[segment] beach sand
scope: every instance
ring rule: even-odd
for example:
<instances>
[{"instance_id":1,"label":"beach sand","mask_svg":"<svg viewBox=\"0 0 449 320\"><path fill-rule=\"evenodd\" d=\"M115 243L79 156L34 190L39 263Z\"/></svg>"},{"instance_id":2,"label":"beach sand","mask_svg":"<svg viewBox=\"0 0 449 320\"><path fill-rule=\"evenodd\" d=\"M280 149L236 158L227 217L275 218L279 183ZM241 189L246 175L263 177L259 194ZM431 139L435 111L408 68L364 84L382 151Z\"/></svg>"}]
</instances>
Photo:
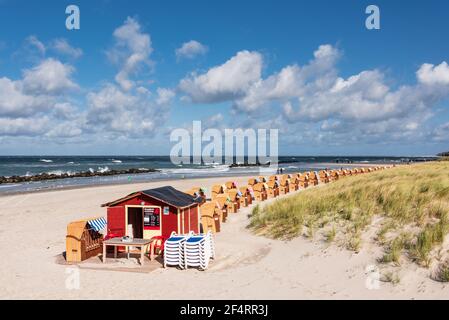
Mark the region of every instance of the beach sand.
<instances>
[{"instance_id":1,"label":"beach sand","mask_svg":"<svg viewBox=\"0 0 449 320\"><path fill-rule=\"evenodd\" d=\"M399 283L377 282L375 273L369 273L382 251L366 239L363 249L358 253L348 251L335 245L328 245L319 240L312 241L301 237L288 242L269 239L254 235L247 229L249 208L243 209L229 218L215 238L217 255L207 271L189 270L166 269L160 268L148 273L93 270L57 263L65 249L66 226L71 221L83 218L106 215L106 208L100 208L101 204L136 191L169 184L181 190L186 190L193 186L204 186L209 189L213 184L233 180L244 184L248 177L215 178L107 186L16 195L0 197L0 238L2 257L0 264L0 299L22 298L27 299L315 299L426 299L430 298L449 299L449 286L429 279L429 270L410 264L402 266ZM80 273L80 289L67 289L66 284L74 267Z\"/></svg>"}]
</instances>

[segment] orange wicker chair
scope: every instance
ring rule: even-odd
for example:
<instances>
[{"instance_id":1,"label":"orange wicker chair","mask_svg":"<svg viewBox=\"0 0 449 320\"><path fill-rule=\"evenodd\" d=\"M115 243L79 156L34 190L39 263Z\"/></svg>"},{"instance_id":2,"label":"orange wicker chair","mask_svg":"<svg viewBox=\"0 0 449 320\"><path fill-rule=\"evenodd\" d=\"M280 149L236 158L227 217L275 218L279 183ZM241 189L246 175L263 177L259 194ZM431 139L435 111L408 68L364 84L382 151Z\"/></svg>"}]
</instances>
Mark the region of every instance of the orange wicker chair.
<instances>
[{"instance_id":1,"label":"orange wicker chair","mask_svg":"<svg viewBox=\"0 0 449 320\"><path fill-rule=\"evenodd\" d=\"M317 172L314 171L309 173L309 183L314 186L318 185L319 181Z\"/></svg>"},{"instance_id":2,"label":"orange wicker chair","mask_svg":"<svg viewBox=\"0 0 449 320\"><path fill-rule=\"evenodd\" d=\"M321 170L319 173L319 179L321 183L325 183L325 184L330 182L330 178L329 173L325 170Z\"/></svg>"},{"instance_id":3,"label":"orange wicker chair","mask_svg":"<svg viewBox=\"0 0 449 320\"><path fill-rule=\"evenodd\" d=\"M211 199L215 199L218 195L223 194L225 191L225 187L224 189L223 185L214 185L211 190Z\"/></svg>"},{"instance_id":4,"label":"orange wicker chair","mask_svg":"<svg viewBox=\"0 0 449 320\"><path fill-rule=\"evenodd\" d=\"M282 175L279 182L280 186L279 187L279 191L281 195L284 195L290 192L289 185L290 185L290 181L288 177L288 175Z\"/></svg>"},{"instance_id":5,"label":"orange wicker chair","mask_svg":"<svg viewBox=\"0 0 449 320\"><path fill-rule=\"evenodd\" d=\"M235 189L230 189L232 190L228 190L224 193L229 196L228 197L230 200L231 204L230 209L231 207L231 212L236 213L240 208L240 202L241 194L239 190Z\"/></svg>"},{"instance_id":6,"label":"orange wicker chair","mask_svg":"<svg viewBox=\"0 0 449 320\"><path fill-rule=\"evenodd\" d=\"M200 206L201 218L201 222L203 229L202 233L206 233L209 231L214 232L212 233L220 232L221 228L221 224L223 212L220 207L219 203L216 201L208 201Z\"/></svg>"},{"instance_id":7,"label":"orange wicker chair","mask_svg":"<svg viewBox=\"0 0 449 320\"><path fill-rule=\"evenodd\" d=\"M299 186L302 188L307 188L309 185L309 177L307 173L302 173L304 174L298 173L299 182Z\"/></svg>"},{"instance_id":8,"label":"orange wicker chair","mask_svg":"<svg viewBox=\"0 0 449 320\"><path fill-rule=\"evenodd\" d=\"M255 200L260 201L262 201L267 200L268 194L268 187L266 183L263 183L259 182L253 186L254 196L255 196Z\"/></svg>"},{"instance_id":9,"label":"orange wicker chair","mask_svg":"<svg viewBox=\"0 0 449 320\"><path fill-rule=\"evenodd\" d=\"M240 187L239 190L240 191L242 195L240 199L240 202L241 206L245 207L251 205L253 200L253 193L252 188L248 186L243 186L245 187Z\"/></svg>"}]
</instances>

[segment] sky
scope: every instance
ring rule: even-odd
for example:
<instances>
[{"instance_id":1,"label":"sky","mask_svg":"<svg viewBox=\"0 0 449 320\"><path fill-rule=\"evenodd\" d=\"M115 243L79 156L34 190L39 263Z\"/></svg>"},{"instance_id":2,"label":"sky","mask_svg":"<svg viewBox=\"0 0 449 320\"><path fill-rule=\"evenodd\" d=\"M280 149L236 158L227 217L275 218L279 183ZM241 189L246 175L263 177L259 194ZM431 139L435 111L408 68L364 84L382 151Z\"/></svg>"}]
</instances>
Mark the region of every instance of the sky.
<instances>
[{"instance_id":1,"label":"sky","mask_svg":"<svg viewBox=\"0 0 449 320\"><path fill-rule=\"evenodd\" d=\"M279 129L279 154L284 155L387 155L405 156L432 155L449 149L449 38L448 1L286 1L251 0L115 1L24 1L0 0L0 155L166 155L171 151L170 133L177 128L191 129L193 120L201 120L203 128L264 128ZM374 3L380 10L380 29L367 30L365 8ZM66 7L72 3L80 8L80 29L66 29Z\"/></svg>"}]
</instances>

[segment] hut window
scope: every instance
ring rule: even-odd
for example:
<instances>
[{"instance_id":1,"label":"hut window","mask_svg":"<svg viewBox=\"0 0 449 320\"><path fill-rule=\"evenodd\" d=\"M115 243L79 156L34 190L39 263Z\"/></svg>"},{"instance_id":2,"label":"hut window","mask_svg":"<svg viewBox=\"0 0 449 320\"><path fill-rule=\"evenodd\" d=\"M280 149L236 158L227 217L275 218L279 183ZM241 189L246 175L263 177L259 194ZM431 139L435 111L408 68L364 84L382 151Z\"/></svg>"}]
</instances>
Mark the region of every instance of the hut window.
<instances>
[{"instance_id":1,"label":"hut window","mask_svg":"<svg viewBox=\"0 0 449 320\"><path fill-rule=\"evenodd\" d=\"M158 208L144 208L144 227L159 227L160 225L160 209Z\"/></svg>"}]
</instances>

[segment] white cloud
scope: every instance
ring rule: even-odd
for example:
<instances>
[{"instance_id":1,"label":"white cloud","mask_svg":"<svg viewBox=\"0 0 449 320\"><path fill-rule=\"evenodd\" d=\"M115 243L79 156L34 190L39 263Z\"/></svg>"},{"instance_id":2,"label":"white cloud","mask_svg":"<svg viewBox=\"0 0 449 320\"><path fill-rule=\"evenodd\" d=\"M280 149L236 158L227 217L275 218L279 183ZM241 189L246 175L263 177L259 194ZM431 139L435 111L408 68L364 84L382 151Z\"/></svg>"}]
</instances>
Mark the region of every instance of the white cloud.
<instances>
[{"instance_id":1,"label":"white cloud","mask_svg":"<svg viewBox=\"0 0 449 320\"><path fill-rule=\"evenodd\" d=\"M449 85L449 66L444 60L442 63L436 66L432 64L427 63L423 64L417 72L417 77L420 82L426 84L431 85L440 84L445 85Z\"/></svg>"},{"instance_id":2,"label":"white cloud","mask_svg":"<svg viewBox=\"0 0 449 320\"><path fill-rule=\"evenodd\" d=\"M36 48L41 55L45 55L46 51L46 46L35 36L34 35L27 37L26 40L25 40L28 45L33 47Z\"/></svg>"},{"instance_id":3,"label":"white cloud","mask_svg":"<svg viewBox=\"0 0 449 320\"><path fill-rule=\"evenodd\" d=\"M240 110L248 112L252 112L256 110L260 107L270 102L280 100L281 102L291 98L300 97L309 92L328 89L335 77L336 72L334 68L335 63L342 53L339 50L329 45L321 45L314 53L314 59L310 61L307 65L301 67L295 64L286 66L279 72L269 76L265 79L261 79L250 86L245 95L242 98L235 100L234 107Z\"/></svg>"},{"instance_id":4,"label":"white cloud","mask_svg":"<svg viewBox=\"0 0 449 320\"><path fill-rule=\"evenodd\" d=\"M156 102L159 105L166 105L174 98L175 94L175 93L173 90L164 88L157 88L157 92L158 96Z\"/></svg>"},{"instance_id":5,"label":"white cloud","mask_svg":"<svg viewBox=\"0 0 449 320\"><path fill-rule=\"evenodd\" d=\"M434 141L443 142L449 142L449 122L446 122L436 127L433 131L431 135L431 137Z\"/></svg>"},{"instance_id":6,"label":"white cloud","mask_svg":"<svg viewBox=\"0 0 449 320\"><path fill-rule=\"evenodd\" d=\"M34 136L39 135L45 133L48 129L49 121L48 117L42 117L38 118L0 118L0 135L7 136Z\"/></svg>"},{"instance_id":7,"label":"white cloud","mask_svg":"<svg viewBox=\"0 0 449 320\"><path fill-rule=\"evenodd\" d=\"M21 81L13 81L5 77L0 78L0 116L19 117L27 116L35 114L36 112L46 110L51 106L52 100L51 98L44 95L31 95L23 92Z\"/></svg>"},{"instance_id":8,"label":"white cloud","mask_svg":"<svg viewBox=\"0 0 449 320\"><path fill-rule=\"evenodd\" d=\"M57 103L53 106L52 110L55 116L59 119L67 120L70 119L74 119L79 115L77 111L79 110L73 105L69 102L64 101L64 102Z\"/></svg>"},{"instance_id":9,"label":"white cloud","mask_svg":"<svg viewBox=\"0 0 449 320\"><path fill-rule=\"evenodd\" d=\"M65 122L60 122L53 124L49 130L45 134L46 137L51 138L61 139L62 138L69 138L78 137L82 135L83 133L83 127L80 121L63 121Z\"/></svg>"},{"instance_id":10,"label":"white cloud","mask_svg":"<svg viewBox=\"0 0 449 320\"><path fill-rule=\"evenodd\" d=\"M356 74L345 77L339 76L336 65L342 52L330 45L322 45L313 53L313 59L304 65L292 64L284 67L279 71L261 79L260 73L252 73L252 77L241 77L238 72L232 73L227 67L234 57L223 65L212 68L206 73L198 76L194 75L181 81L180 88L196 103L229 101L233 106L232 114L247 112L246 124L258 127L263 123L267 125L279 125L285 133L303 141L312 141L333 144L344 141L362 140L371 143L384 141L401 141L426 138L426 123L435 113L434 107L437 102L447 97L449 93L445 85L449 84L449 68L446 61L437 66L425 64L417 71L417 85L405 85L393 88L381 70L364 70ZM262 66L262 59L259 54L260 59L255 65ZM240 72L242 68L235 67Z\"/></svg>"},{"instance_id":11,"label":"white cloud","mask_svg":"<svg viewBox=\"0 0 449 320\"><path fill-rule=\"evenodd\" d=\"M152 51L150 36L140 31L140 26L134 19L128 18L125 23L114 31L115 46L108 54L120 68L115 78L118 84L107 83L99 91L91 91L85 96L87 109L80 108L82 101L78 101L79 97L66 95L72 90L79 88L73 79L75 68L52 57L45 58L30 68L23 70L22 79L14 80L4 77L0 79L0 137L30 137L44 141L60 143L67 141L84 143L88 141L123 138L136 139L153 138L157 129L167 119L170 103L176 95L174 90L167 88L158 88L150 91L141 84L151 82L131 79L144 67L152 62L148 59ZM66 39L59 39L49 42L48 50L36 37L28 38L28 44L41 51L44 56L46 51L76 58L82 56L82 50L70 46Z\"/></svg>"},{"instance_id":12,"label":"white cloud","mask_svg":"<svg viewBox=\"0 0 449 320\"><path fill-rule=\"evenodd\" d=\"M123 90L129 90L134 87L135 83L129 78L134 74L135 74L142 65L149 65L150 61L149 57L153 50L150 35L142 32L140 24L132 18L128 17L124 24L116 29L113 34L116 42L114 48L108 52L108 57L115 63L120 64L120 69L115 78L116 82L120 85Z\"/></svg>"},{"instance_id":13,"label":"white cloud","mask_svg":"<svg viewBox=\"0 0 449 320\"><path fill-rule=\"evenodd\" d=\"M23 86L26 92L45 94L59 94L69 90L79 88L70 78L75 69L71 65L64 64L59 61L52 58L48 58L35 67L24 71Z\"/></svg>"},{"instance_id":14,"label":"white cloud","mask_svg":"<svg viewBox=\"0 0 449 320\"><path fill-rule=\"evenodd\" d=\"M17 80L12 80L6 77L0 78L0 116L18 117L29 116L51 109L57 102L57 96L64 93L68 90L79 87L70 79L70 75L74 72L74 68L68 65L65 65L58 61L53 59L48 59L31 69L28 69L23 72L23 79Z\"/></svg>"},{"instance_id":15,"label":"white cloud","mask_svg":"<svg viewBox=\"0 0 449 320\"><path fill-rule=\"evenodd\" d=\"M269 76L266 80L260 79L248 88L244 96L235 101L235 107L243 111L250 112L256 110L264 104L270 101L278 99L283 99L299 95L304 90L301 86L303 82L300 76L300 68L295 65L284 67L279 73Z\"/></svg>"},{"instance_id":16,"label":"white cloud","mask_svg":"<svg viewBox=\"0 0 449 320\"><path fill-rule=\"evenodd\" d=\"M77 112L76 108L70 105L65 99L65 94L67 91L79 87L69 78L74 71L72 66L66 65L55 59L49 58L41 62L33 68L24 70L22 79L12 80L6 77L0 78L0 135L7 136L43 136L51 130L56 127L63 124L68 125L64 121L69 119L73 120Z\"/></svg>"},{"instance_id":17,"label":"white cloud","mask_svg":"<svg viewBox=\"0 0 449 320\"><path fill-rule=\"evenodd\" d=\"M194 102L206 103L211 102L220 102L235 99L244 96L251 85L260 79L262 70L262 56L258 52L240 51L233 57L223 64L209 69L206 73L199 75L193 74L189 77L182 79L179 85L180 90L187 94Z\"/></svg>"},{"instance_id":18,"label":"white cloud","mask_svg":"<svg viewBox=\"0 0 449 320\"><path fill-rule=\"evenodd\" d=\"M177 59L187 58L188 59L192 59L198 55L203 55L208 52L208 47L195 40L190 40L190 41L183 43L183 45L175 50L176 55Z\"/></svg>"},{"instance_id":19,"label":"white cloud","mask_svg":"<svg viewBox=\"0 0 449 320\"><path fill-rule=\"evenodd\" d=\"M166 118L168 111L166 108L161 108L160 104L167 104L169 101L168 97L170 92L160 88L156 101L151 99L151 93L138 90L132 91L125 91L113 84L109 84L97 92L90 92L87 97L88 104L87 125L94 131L100 131L111 137L117 136L117 134L129 137L139 137L143 138L146 134L150 135L154 134L156 128L161 125Z\"/></svg>"},{"instance_id":20,"label":"white cloud","mask_svg":"<svg viewBox=\"0 0 449 320\"><path fill-rule=\"evenodd\" d=\"M76 59L82 56L83 52L81 48L76 48L71 46L66 39L60 38L62 39L56 39L52 41L51 45L52 49L59 53L73 58Z\"/></svg>"}]
</instances>

